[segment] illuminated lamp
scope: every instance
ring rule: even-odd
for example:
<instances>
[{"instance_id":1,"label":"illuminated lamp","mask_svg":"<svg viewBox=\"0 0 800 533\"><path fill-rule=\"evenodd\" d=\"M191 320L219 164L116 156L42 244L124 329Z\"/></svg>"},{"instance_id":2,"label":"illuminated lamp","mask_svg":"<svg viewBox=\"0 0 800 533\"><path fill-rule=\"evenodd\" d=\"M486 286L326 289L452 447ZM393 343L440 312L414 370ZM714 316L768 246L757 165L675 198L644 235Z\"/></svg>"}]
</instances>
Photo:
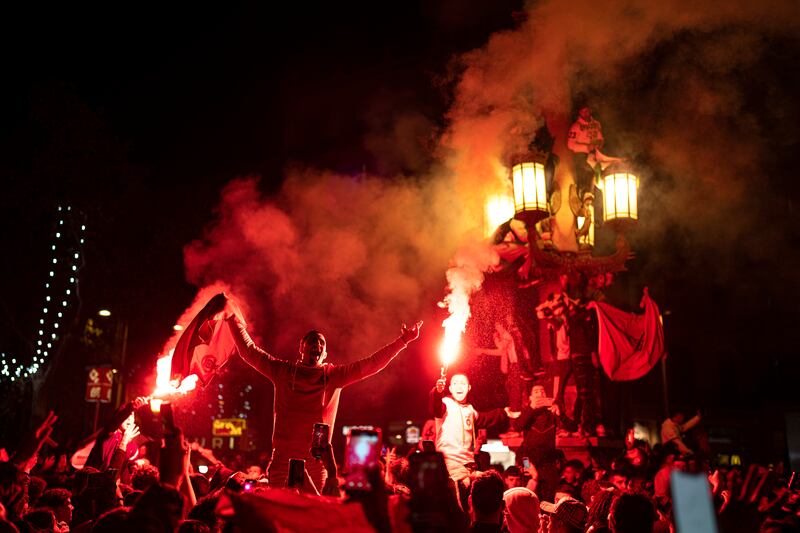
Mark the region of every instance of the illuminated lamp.
<instances>
[{"instance_id":1,"label":"illuminated lamp","mask_svg":"<svg viewBox=\"0 0 800 533\"><path fill-rule=\"evenodd\" d=\"M635 224L638 219L638 191L639 179L627 168L618 164L610 167L604 173L602 181L603 201L603 221L615 225L620 229L625 229L627 225Z\"/></svg>"},{"instance_id":2,"label":"illuminated lamp","mask_svg":"<svg viewBox=\"0 0 800 533\"><path fill-rule=\"evenodd\" d=\"M98 311L98 315L102 317L107 317L111 315L111 313L109 310L105 309L102 309Z\"/></svg>"},{"instance_id":3,"label":"illuminated lamp","mask_svg":"<svg viewBox=\"0 0 800 533\"><path fill-rule=\"evenodd\" d=\"M514 217L515 211L514 199L509 195L504 195L499 194L491 195L487 200L485 205L484 222L484 234L487 238L493 235L498 227Z\"/></svg>"},{"instance_id":4,"label":"illuminated lamp","mask_svg":"<svg viewBox=\"0 0 800 533\"><path fill-rule=\"evenodd\" d=\"M540 152L528 152L512 159L511 171L514 199L515 218L523 222L530 227L548 216L548 212L545 169L546 155Z\"/></svg>"}]
</instances>

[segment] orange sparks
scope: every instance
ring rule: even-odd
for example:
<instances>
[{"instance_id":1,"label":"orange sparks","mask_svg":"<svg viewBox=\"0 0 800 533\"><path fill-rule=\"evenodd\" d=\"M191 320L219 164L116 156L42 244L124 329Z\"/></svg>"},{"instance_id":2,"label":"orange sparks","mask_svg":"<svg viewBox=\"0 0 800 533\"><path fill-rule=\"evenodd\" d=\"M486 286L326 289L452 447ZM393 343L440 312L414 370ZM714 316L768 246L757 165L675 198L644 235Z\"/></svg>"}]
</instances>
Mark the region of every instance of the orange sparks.
<instances>
[{"instance_id":1,"label":"orange sparks","mask_svg":"<svg viewBox=\"0 0 800 533\"><path fill-rule=\"evenodd\" d=\"M440 346L439 355L442 366L446 368L452 364L459 355L461 347L461 338L466 328L466 324L470 315L469 300L469 295L464 292L453 292L445 298L443 303L447 305L450 316L443 321L443 326L445 330L444 337Z\"/></svg>"},{"instance_id":2,"label":"orange sparks","mask_svg":"<svg viewBox=\"0 0 800 533\"><path fill-rule=\"evenodd\" d=\"M444 331L444 338L440 346L439 355L444 372L455 361L461 350L461 339L471 314L470 305L470 296L481 287L484 277L484 272L490 267L497 264L499 258L492 248L485 243L480 242L460 248L453 260L452 265L446 273L449 292L439 306L448 309L449 315L443 322Z\"/></svg>"}]
</instances>

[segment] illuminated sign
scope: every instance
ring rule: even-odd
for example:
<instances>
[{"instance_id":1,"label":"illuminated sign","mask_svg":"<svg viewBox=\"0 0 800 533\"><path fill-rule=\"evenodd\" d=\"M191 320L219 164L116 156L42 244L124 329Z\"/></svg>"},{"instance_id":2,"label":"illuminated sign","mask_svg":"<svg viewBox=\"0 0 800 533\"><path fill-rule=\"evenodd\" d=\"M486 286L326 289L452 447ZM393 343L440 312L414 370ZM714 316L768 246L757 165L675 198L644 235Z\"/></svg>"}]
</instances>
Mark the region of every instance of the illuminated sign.
<instances>
[{"instance_id":1,"label":"illuminated sign","mask_svg":"<svg viewBox=\"0 0 800 533\"><path fill-rule=\"evenodd\" d=\"M112 399L113 376L114 370L109 367L93 367L89 369L85 395L85 400L89 402L111 403Z\"/></svg>"},{"instance_id":2,"label":"illuminated sign","mask_svg":"<svg viewBox=\"0 0 800 533\"><path fill-rule=\"evenodd\" d=\"M224 419L214 419L212 423L212 435L216 437L240 437L246 429L246 420L241 418L226 418Z\"/></svg>"}]
</instances>

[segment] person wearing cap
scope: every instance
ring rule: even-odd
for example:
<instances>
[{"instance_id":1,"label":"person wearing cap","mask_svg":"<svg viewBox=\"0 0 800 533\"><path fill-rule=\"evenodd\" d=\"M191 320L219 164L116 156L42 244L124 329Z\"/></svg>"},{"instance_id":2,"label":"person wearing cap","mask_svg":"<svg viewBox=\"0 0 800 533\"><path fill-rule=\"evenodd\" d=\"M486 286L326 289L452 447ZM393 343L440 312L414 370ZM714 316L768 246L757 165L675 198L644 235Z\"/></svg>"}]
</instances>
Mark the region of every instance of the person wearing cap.
<instances>
[{"instance_id":1,"label":"person wearing cap","mask_svg":"<svg viewBox=\"0 0 800 533\"><path fill-rule=\"evenodd\" d=\"M539 518L539 500L534 492L524 487L516 487L506 490L503 496L505 504L505 519L507 528L510 533L519 533L538 532L540 523Z\"/></svg>"},{"instance_id":2,"label":"person wearing cap","mask_svg":"<svg viewBox=\"0 0 800 533\"><path fill-rule=\"evenodd\" d=\"M585 530L588 513L587 507L583 503L571 498L563 498L556 503L544 502L540 503L540 508L543 513L549 517L549 533L581 533Z\"/></svg>"}]
</instances>

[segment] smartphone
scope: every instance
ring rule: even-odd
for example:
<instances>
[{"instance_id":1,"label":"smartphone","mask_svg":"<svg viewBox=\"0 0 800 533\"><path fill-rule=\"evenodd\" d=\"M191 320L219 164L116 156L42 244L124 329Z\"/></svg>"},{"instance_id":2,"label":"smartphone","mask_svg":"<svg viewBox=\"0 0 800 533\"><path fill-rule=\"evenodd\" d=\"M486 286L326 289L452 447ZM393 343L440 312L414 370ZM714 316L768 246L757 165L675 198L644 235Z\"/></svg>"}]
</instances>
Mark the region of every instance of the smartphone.
<instances>
[{"instance_id":1,"label":"smartphone","mask_svg":"<svg viewBox=\"0 0 800 533\"><path fill-rule=\"evenodd\" d=\"M409 456L409 488L411 492L410 508L412 528L419 530L437 529L448 525L448 499L452 494L449 485L449 476L442 454L434 451L417 453Z\"/></svg>"},{"instance_id":2,"label":"smartphone","mask_svg":"<svg viewBox=\"0 0 800 533\"><path fill-rule=\"evenodd\" d=\"M345 457L345 468L346 472L345 483L345 490L357 492L371 491L373 487L369 481L369 474L379 468L378 462L380 457L382 442L380 429L368 427L353 427L350 432L347 439Z\"/></svg>"},{"instance_id":3,"label":"smartphone","mask_svg":"<svg viewBox=\"0 0 800 533\"><path fill-rule=\"evenodd\" d=\"M291 458L289 461L289 470L287 482L287 488L300 488L304 485L305 477L305 461L302 459Z\"/></svg>"},{"instance_id":4,"label":"smartphone","mask_svg":"<svg viewBox=\"0 0 800 533\"><path fill-rule=\"evenodd\" d=\"M242 487L242 491L247 492L252 492L256 486L258 481L255 477L250 479L245 479L243 484Z\"/></svg>"},{"instance_id":5,"label":"smartphone","mask_svg":"<svg viewBox=\"0 0 800 533\"><path fill-rule=\"evenodd\" d=\"M673 513L678 531L717 531L716 516L707 477L701 474L690 474L675 470L670 474L671 492L673 499Z\"/></svg>"},{"instance_id":6,"label":"smartphone","mask_svg":"<svg viewBox=\"0 0 800 533\"><path fill-rule=\"evenodd\" d=\"M434 441L430 440L423 440L422 443L422 448L423 452L431 453L436 451Z\"/></svg>"},{"instance_id":7,"label":"smartphone","mask_svg":"<svg viewBox=\"0 0 800 533\"><path fill-rule=\"evenodd\" d=\"M173 409L171 403L167 402L163 402L160 410L162 423L165 434L174 434L176 429L174 421L174 416Z\"/></svg>"},{"instance_id":8,"label":"smartphone","mask_svg":"<svg viewBox=\"0 0 800 533\"><path fill-rule=\"evenodd\" d=\"M330 425L323 423L315 423L312 431L311 452L312 458L321 459L324 448L328 445L329 439Z\"/></svg>"},{"instance_id":9,"label":"smartphone","mask_svg":"<svg viewBox=\"0 0 800 533\"><path fill-rule=\"evenodd\" d=\"M527 457L523 457L522 462L524 469L529 469L531 464L529 458Z\"/></svg>"}]
</instances>

